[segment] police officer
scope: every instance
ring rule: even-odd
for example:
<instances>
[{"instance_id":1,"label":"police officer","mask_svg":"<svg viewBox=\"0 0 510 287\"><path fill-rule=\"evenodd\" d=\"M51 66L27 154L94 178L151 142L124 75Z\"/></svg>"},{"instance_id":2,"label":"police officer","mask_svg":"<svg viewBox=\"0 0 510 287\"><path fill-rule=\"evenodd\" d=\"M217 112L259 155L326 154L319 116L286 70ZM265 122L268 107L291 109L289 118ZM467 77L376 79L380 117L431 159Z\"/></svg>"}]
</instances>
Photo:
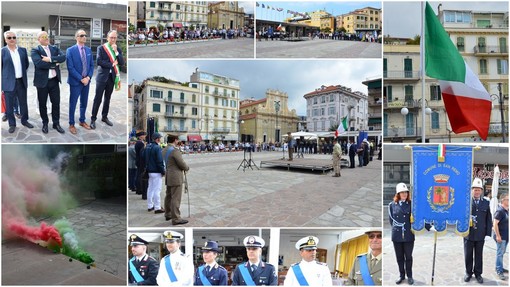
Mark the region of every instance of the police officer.
<instances>
[{"instance_id":1,"label":"police officer","mask_svg":"<svg viewBox=\"0 0 510 287\"><path fill-rule=\"evenodd\" d=\"M165 231L163 235L167 250L170 252L161 260L159 270L157 277L157 282L159 286L190 286L193 284L194 268L192 258L183 254L180 250L180 244L184 237L181 233L173 231Z\"/></svg>"},{"instance_id":2,"label":"police officer","mask_svg":"<svg viewBox=\"0 0 510 287\"><path fill-rule=\"evenodd\" d=\"M483 283L483 279L481 275L483 270L483 248L485 240L485 236L491 236L492 226L492 217L490 211L490 202L482 197L483 191L483 186L481 178L474 178L471 186L472 190L471 216L470 227L468 235L464 237L464 254L466 273L464 277L464 282L469 282L474 272L477 282L481 284ZM474 269L473 266L473 260L474 262Z\"/></svg>"},{"instance_id":3,"label":"police officer","mask_svg":"<svg viewBox=\"0 0 510 287\"><path fill-rule=\"evenodd\" d=\"M300 252L302 259L299 263L292 264L288 271L284 282L284 286L332 286L332 280L330 271L326 263L322 263L315 260L316 256L317 244L319 243L319 239L314 236L308 236L298 240L295 246Z\"/></svg>"},{"instance_id":4,"label":"police officer","mask_svg":"<svg viewBox=\"0 0 510 287\"><path fill-rule=\"evenodd\" d=\"M354 264L348 276L347 285L364 285L368 286L373 285L382 285L382 232L378 229L372 229L365 232L369 239L369 245L370 249L368 253L359 254L355 259Z\"/></svg>"},{"instance_id":5,"label":"police officer","mask_svg":"<svg viewBox=\"0 0 510 287\"><path fill-rule=\"evenodd\" d=\"M247 251L248 261L242 263L237 266L234 272L232 285L260 286L263 285L277 285L278 281L276 271L272 264L266 263L261 260L262 247L265 247L265 242L261 237L255 236L247 236L243 241Z\"/></svg>"},{"instance_id":6,"label":"police officer","mask_svg":"<svg viewBox=\"0 0 510 287\"><path fill-rule=\"evenodd\" d=\"M148 242L144 240L135 234L132 234L129 239L130 244L133 257L129 261L129 285L157 285L156 278L158 272L159 266L159 262L155 259L147 254L147 248Z\"/></svg>"},{"instance_id":7,"label":"police officer","mask_svg":"<svg viewBox=\"0 0 510 287\"><path fill-rule=\"evenodd\" d=\"M414 280L412 276L412 267L413 261L412 254L414 246L415 237L411 230L411 204L408 187L405 183L398 183L396 187L396 193L393 200L389 205L389 220L392 227L392 240L399 269L400 277L395 283L400 284L405 279L405 275L407 274L409 286L414 284Z\"/></svg>"},{"instance_id":8,"label":"police officer","mask_svg":"<svg viewBox=\"0 0 510 287\"><path fill-rule=\"evenodd\" d=\"M213 241L206 241L205 246L201 248L202 254L205 264L197 268L195 275L195 286L226 286L228 282L228 272L224 267L219 265L216 261L217 256L220 251L217 242Z\"/></svg>"}]
</instances>

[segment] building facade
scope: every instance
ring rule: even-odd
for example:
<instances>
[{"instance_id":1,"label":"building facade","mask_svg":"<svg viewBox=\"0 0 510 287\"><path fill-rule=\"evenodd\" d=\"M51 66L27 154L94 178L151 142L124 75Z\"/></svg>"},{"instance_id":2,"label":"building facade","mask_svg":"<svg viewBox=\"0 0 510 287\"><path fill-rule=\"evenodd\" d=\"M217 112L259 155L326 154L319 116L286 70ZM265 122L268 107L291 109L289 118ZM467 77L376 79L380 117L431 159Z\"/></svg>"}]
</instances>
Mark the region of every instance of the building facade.
<instances>
[{"instance_id":1,"label":"building facade","mask_svg":"<svg viewBox=\"0 0 510 287\"><path fill-rule=\"evenodd\" d=\"M384 125L383 129L385 140L389 142L414 142L422 140L422 129L425 129L426 142L468 142L481 141L476 131L456 134L451 131L451 126L441 96L440 88L437 80L426 77L424 90L422 86L420 71L420 51L418 45L385 45L383 60L384 92ZM507 44L508 32L508 16L500 13L483 13L479 14L471 11L445 11L440 13L440 17L453 42L468 65L478 77L489 93L493 102L493 108L491 114L488 142L502 142L502 121L507 128L508 126L508 102L504 100L508 98L508 48ZM422 113L422 90L426 91L424 96L426 109ZM450 22L457 18L470 23ZM407 108L408 114L402 114L402 108ZM425 126L423 126L423 116L425 116ZM501 94L498 87L501 82ZM500 114L503 109L503 120ZM504 133L508 135L508 127ZM502 97L503 105L499 104Z\"/></svg>"},{"instance_id":2,"label":"building facade","mask_svg":"<svg viewBox=\"0 0 510 287\"><path fill-rule=\"evenodd\" d=\"M217 2L209 2L209 12L208 19L209 27L215 29L239 29L245 27L245 17L244 8L240 7L239 6L237 1L221 1Z\"/></svg>"},{"instance_id":3,"label":"building facade","mask_svg":"<svg viewBox=\"0 0 510 287\"><path fill-rule=\"evenodd\" d=\"M367 7L358 9L346 14L340 15L336 17L336 23L337 29L344 28L347 33L356 33L357 30L367 29L378 30L382 30L382 10L377 8Z\"/></svg>"},{"instance_id":4,"label":"building facade","mask_svg":"<svg viewBox=\"0 0 510 287\"><path fill-rule=\"evenodd\" d=\"M309 132L326 132L332 129L336 130L342 118L347 116L349 129L353 131L368 129L368 123L367 119L368 113L368 97L364 93L357 91L351 91L353 89L340 85L334 86L322 86L314 91L303 95L307 102L307 126Z\"/></svg>"},{"instance_id":5,"label":"building facade","mask_svg":"<svg viewBox=\"0 0 510 287\"><path fill-rule=\"evenodd\" d=\"M239 80L206 72L198 71L198 68L190 77L191 86L198 88L198 110L197 112L200 117L200 127L202 138L207 141L212 140L237 141L239 136L238 130L239 114L240 84Z\"/></svg>"},{"instance_id":6,"label":"building facade","mask_svg":"<svg viewBox=\"0 0 510 287\"><path fill-rule=\"evenodd\" d=\"M207 28L208 1L145 1L145 22L146 28L162 26L165 28L187 28L193 30Z\"/></svg>"},{"instance_id":7,"label":"building facade","mask_svg":"<svg viewBox=\"0 0 510 287\"><path fill-rule=\"evenodd\" d=\"M382 81L382 78L373 79L365 81L362 83L368 87L368 130L378 131L382 131L382 105L383 101L382 96Z\"/></svg>"},{"instance_id":8,"label":"building facade","mask_svg":"<svg viewBox=\"0 0 510 287\"><path fill-rule=\"evenodd\" d=\"M261 143L273 143L282 141L282 136L290 132L294 132L298 131L298 123L299 119L295 110L289 110L288 105L288 97L287 93L269 88L266 92L266 97L260 100L249 99L241 101L239 114L241 120L240 124L241 140L245 141Z\"/></svg>"}]
</instances>

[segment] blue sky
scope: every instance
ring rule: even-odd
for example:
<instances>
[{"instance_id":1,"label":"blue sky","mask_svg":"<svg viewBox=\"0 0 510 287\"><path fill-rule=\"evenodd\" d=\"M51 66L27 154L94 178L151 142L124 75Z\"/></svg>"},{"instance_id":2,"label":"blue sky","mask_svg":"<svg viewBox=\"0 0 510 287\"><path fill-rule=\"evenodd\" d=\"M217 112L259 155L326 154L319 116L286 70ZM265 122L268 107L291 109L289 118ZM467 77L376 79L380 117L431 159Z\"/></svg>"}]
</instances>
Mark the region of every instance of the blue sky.
<instances>
[{"instance_id":1,"label":"blue sky","mask_svg":"<svg viewBox=\"0 0 510 287\"><path fill-rule=\"evenodd\" d=\"M319 10L324 10L335 16L348 13L357 9L369 6L375 8L382 8L381 2L343 2L321 1L298 1L284 2L262 1L255 1L260 5L255 8L257 19L277 21L282 21L286 18L291 17L291 15L287 14L287 10L295 11L300 13L311 12ZM268 5L271 9L266 9ZM265 8L261 8L263 4ZM280 12L276 10L283 10Z\"/></svg>"}]
</instances>

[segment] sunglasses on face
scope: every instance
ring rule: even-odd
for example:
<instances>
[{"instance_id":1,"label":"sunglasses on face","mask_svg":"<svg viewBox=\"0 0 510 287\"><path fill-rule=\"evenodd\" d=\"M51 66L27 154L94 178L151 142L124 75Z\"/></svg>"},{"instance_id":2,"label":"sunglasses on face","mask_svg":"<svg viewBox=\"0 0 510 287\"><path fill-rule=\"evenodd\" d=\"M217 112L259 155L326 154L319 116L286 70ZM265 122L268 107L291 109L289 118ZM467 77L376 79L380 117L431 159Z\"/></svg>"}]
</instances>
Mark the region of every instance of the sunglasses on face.
<instances>
[{"instance_id":1,"label":"sunglasses on face","mask_svg":"<svg viewBox=\"0 0 510 287\"><path fill-rule=\"evenodd\" d=\"M87 37L87 35L83 34L82 35L78 35L78 37L82 38L83 37Z\"/></svg>"},{"instance_id":2,"label":"sunglasses on face","mask_svg":"<svg viewBox=\"0 0 510 287\"><path fill-rule=\"evenodd\" d=\"M11 39L15 39L18 37L14 36L7 36L6 39L11 40Z\"/></svg>"},{"instance_id":3,"label":"sunglasses on face","mask_svg":"<svg viewBox=\"0 0 510 287\"><path fill-rule=\"evenodd\" d=\"M369 239L373 239L377 238L378 239L382 239L382 234L371 234L367 237L369 237Z\"/></svg>"}]
</instances>

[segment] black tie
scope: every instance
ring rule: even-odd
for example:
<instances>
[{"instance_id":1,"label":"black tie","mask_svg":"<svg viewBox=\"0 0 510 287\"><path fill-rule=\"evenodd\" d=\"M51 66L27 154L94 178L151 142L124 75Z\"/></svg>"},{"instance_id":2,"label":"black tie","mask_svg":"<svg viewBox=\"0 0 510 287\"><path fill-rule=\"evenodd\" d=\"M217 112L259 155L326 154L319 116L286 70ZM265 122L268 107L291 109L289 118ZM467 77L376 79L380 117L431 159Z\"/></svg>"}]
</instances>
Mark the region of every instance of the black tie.
<instances>
[{"instance_id":1,"label":"black tie","mask_svg":"<svg viewBox=\"0 0 510 287\"><path fill-rule=\"evenodd\" d=\"M207 272L205 273L209 273L210 267L211 266L206 266L205 271Z\"/></svg>"},{"instance_id":2,"label":"black tie","mask_svg":"<svg viewBox=\"0 0 510 287\"><path fill-rule=\"evenodd\" d=\"M476 206L477 205L479 204L479 200L477 198L475 201Z\"/></svg>"},{"instance_id":3,"label":"black tie","mask_svg":"<svg viewBox=\"0 0 510 287\"><path fill-rule=\"evenodd\" d=\"M257 268L258 267L254 264L252 264L251 266L252 274Z\"/></svg>"}]
</instances>

